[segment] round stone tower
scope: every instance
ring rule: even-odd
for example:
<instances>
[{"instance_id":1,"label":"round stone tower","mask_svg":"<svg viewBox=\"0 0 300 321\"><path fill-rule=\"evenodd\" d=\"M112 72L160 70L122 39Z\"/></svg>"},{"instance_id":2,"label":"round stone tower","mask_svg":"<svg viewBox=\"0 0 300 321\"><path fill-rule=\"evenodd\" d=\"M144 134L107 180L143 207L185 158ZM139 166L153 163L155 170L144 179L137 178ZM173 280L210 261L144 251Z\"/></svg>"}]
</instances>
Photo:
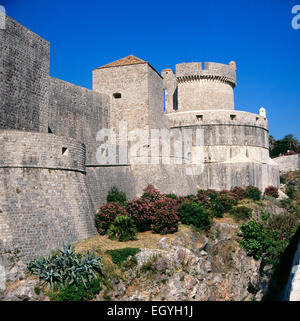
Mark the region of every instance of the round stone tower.
<instances>
[{"instance_id":1,"label":"round stone tower","mask_svg":"<svg viewBox=\"0 0 300 321\"><path fill-rule=\"evenodd\" d=\"M202 130L203 140L203 171L198 178L198 187L206 189L211 188L219 190L228 189L234 186L244 186L253 185L258 187L262 190L269 185L279 186L279 168L269 157L268 126L265 109L261 108L258 114L234 110L234 95L233 90L236 85L236 64L232 61L228 65L217 63L205 63L203 69L201 63L181 63L176 65L176 73L169 69L162 70L162 75L164 79L163 84L166 96L165 102L166 112L170 128L183 130L185 129ZM175 103L177 98L177 106Z\"/></svg>"},{"instance_id":2,"label":"round stone tower","mask_svg":"<svg viewBox=\"0 0 300 321\"><path fill-rule=\"evenodd\" d=\"M236 66L235 62L231 62L227 65L218 63L206 62L203 67L201 62L196 63L181 63L176 65L176 75L178 86L178 111L203 110L234 110L234 97L233 90L236 84Z\"/></svg>"}]
</instances>

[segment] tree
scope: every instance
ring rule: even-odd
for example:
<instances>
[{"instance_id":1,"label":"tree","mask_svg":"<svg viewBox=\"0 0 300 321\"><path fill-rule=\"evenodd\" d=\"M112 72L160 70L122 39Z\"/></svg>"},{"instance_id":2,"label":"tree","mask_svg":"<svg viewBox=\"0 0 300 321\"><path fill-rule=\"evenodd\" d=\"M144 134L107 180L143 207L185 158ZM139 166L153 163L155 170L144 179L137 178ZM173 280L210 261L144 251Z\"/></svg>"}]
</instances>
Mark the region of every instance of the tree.
<instances>
[{"instance_id":1,"label":"tree","mask_svg":"<svg viewBox=\"0 0 300 321\"><path fill-rule=\"evenodd\" d=\"M273 136L271 135L270 134L269 141L269 145L270 157L275 158L273 157L277 157L281 154L285 154L289 151L293 151L297 153L299 153L300 152L300 148L298 139L292 134L288 134L283 138L279 140L275 140Z\"/></svg>"}]
</instances>

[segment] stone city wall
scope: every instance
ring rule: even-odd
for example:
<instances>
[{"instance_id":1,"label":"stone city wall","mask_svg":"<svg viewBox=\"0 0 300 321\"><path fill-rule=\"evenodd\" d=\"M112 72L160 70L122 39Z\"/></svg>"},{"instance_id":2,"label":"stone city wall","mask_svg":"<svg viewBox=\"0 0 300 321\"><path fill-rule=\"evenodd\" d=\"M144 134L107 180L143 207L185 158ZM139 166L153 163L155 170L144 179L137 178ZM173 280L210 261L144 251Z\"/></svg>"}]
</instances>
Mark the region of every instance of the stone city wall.
<instances>
[{"instance_id":1,"label":"stone city wall","mask_svg":"<svg viewBox=\"0 0 300 321\"><path fill-rule=\"evenodd\" d=\"M282 173L286 173L290 171L300 170L300 154L296 154L298 155L291 155L281 156L273 159L279 166L280 172Z\"/></svg>"}]
</instances>

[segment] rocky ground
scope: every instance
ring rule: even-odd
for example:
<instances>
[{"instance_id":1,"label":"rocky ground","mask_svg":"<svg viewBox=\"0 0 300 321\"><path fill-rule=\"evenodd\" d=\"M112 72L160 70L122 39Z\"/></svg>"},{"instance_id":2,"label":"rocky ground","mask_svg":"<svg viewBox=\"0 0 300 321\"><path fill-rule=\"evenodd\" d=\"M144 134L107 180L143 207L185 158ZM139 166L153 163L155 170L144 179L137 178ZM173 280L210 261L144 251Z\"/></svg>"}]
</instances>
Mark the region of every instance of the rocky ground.
<instances>
[{"instance_id":1,"label":"rocky ground","mask_svg":"<svg viewBox=\"0 0 300 321\"><path fill-rule=\"evenodd\" d=\"M239 227L241 223L236 223L230 216L225 214L224 218L216 219L209 233L199 233L187 226L180 225L177 233L164 236L149 232L139 233L137 241L119 242L110 240L105 236L96 235L90 239L77 244L76 249L83 252L88 249L95 249L96 253L102 255L106 275L109 275L108 282L97 296L95 301L108 300L124 301L141 300L175 300L207 301L230 300L236 301L245 300L261 300L266 292L270 277L270 267L266 265L262 271L260 261L246 255L245 251L239 246ZM40 290L37 277L25 277L24 270L25 265L18 260L17 252L2 247L1 259L8 272L6 276L6 290L2 293L0 300L50 300ZM125 247L139 247L140 251L133 260L129 257L127 268L120 268L113 264L105 250L110 249L124 248ZM254 202L245 200L245 205L252 208L254 217L259 216L261 210L275 215L280 213L284 210L275 202L268 200Z\"/></svg>"}]
</instances>

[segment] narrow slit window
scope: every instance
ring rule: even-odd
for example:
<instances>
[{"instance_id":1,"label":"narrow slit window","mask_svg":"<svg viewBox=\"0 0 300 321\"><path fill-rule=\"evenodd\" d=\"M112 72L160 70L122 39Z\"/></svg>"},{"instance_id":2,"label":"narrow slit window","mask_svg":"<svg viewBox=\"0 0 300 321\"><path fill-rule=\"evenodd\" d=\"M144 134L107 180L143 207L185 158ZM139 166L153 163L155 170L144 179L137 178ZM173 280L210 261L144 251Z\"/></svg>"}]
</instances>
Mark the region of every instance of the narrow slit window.
<instances>
[{"instance_id":1,"label":"narrow slit window","mask_svg":"<svg viewBox=\"0 0 300 321\"><path fill-rule=\"evenodd\" d=\"M113 96L115 99L120 99L122 95L120 94L122 93L114 93Z\"/></svg>"},{"instance_id":2,"label":"narrow slit window","mask_svg":"<svg viewBox=\"0 0 300 321\"><path fill-rule=\"evenodd\" d=\"M68 154L68 148L64 147L62 147L62 155L67 156Z\"/></svg>"},{"instance_id":3,"label":"narrow slit window","mask_svg":"<svg viewBox=\"0 0 300 321\"><path fill-rule=\"evenodd\" d=\"M52 129L48 126L48 133L53 134L53 133Z\"/></svg>"}]
</instances>

